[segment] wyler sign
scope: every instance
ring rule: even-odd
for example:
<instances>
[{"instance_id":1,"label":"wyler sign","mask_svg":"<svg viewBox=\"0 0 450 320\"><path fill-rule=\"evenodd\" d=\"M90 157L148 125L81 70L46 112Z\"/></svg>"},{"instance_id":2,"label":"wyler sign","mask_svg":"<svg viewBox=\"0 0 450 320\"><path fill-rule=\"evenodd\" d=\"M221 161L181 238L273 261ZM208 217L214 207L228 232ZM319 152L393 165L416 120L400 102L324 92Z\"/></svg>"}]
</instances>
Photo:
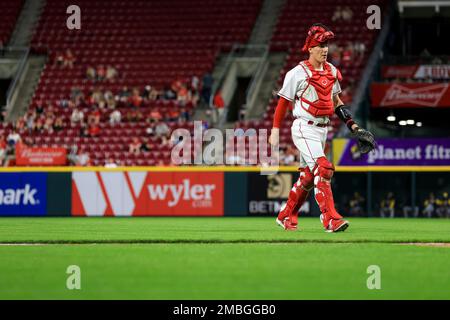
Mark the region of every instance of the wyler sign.
<instances>
[{"instance_id":1,"label":"wyler sign","mask_svg":"<svg viewBox=\"0 0 450 320\"><path fill-rule=\"evenodd\" d=\"M450 139L377 139L378 147L373 151L367 154L362 154L358 151L357 142L353 139L333 139L333 160L335 165L342 166L419 166L423 165L436 166L446 166L450 165Z\"/></svg>"},{"instance_id":2,"label":"wyler sign","mask_svg":"<svg viewBox=\"0 0 450 320\"><path fill-rule=\"evenodd\" d=\"M0 181L0 215L15 216L41 216L46 215L47 205L47 173L2 173Z\"/></svg>"},{"instance_id":3,"label":"wyler sign","mask_svg":"<svg viewBox=\"0 0 450 320\"><path fill-rule=\"evenodd\" d=\"M223 172L214 172L206 174L198 172L72 172L72 215L106 216L223 216L223 200L224 194L223 185Z\"/></svg>"}]
</instances>

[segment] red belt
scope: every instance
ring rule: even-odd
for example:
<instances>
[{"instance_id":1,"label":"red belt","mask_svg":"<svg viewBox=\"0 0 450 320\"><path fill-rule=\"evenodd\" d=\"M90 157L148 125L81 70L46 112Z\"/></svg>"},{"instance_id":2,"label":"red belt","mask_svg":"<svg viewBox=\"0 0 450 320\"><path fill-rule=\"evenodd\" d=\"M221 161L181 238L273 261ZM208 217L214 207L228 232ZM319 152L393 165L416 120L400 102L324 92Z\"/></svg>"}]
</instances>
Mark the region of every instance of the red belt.
<instances>
[{"instance_id":1,"label":"red belt","mask_svg":"<svg viewBox=\"0 0 450 320\"><path fill-rule=\"evenodd\" d=\"M326 123L317 123L316 125L315 123L316 126L321 127L326 127L329 125ZM309 120L307 123L309 124L307 125L314 125L314 122L314 121Z\"/></svg>"}]
</instances>

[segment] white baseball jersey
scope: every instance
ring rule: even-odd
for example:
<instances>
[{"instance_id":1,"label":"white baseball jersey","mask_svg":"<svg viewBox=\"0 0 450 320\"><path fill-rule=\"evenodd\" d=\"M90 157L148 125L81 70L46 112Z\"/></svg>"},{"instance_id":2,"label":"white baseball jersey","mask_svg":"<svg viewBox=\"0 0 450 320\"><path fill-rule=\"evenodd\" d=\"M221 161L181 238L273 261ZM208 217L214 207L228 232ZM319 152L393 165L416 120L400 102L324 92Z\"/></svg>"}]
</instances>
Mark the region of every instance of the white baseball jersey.
<instances>
[{"instance_id":1,"label":"white baseball jersey","mask_svg":"<svg viewBox=\"0 0 450 320\"><path fill-rule=\"evenodd\" d=\"M290 101L294 101L294 107L293 114L296 118L292 124L291 131L293 141L300 153L300 167L308 167L313 170L319 157L325 157L324 150L327 138L328 128L309 124L310 119L316 123L329 123L328 116L318 117L314 116L306 110L310 107L306 102L301 100L302 97L309 101L314 102L318 100L318 95L314 87L308 84L308 78L312 76L312 72L304 62L301 63L292 69L286 74L282 88L279 92L278 95ZM332 89L331 96L341 93L341 89L337 75L337 68L327 62L331 68L331 71L335 79Z\"/></svg>"},{"instance_id":2,"label":"white baseball jersey","mask_svg":"<svg viewBox=\"0 0 450 320\"><path fill-rule=\"evenodd\" d=\"M308 86L308 78L312 76L312 72L304 62L301 63L289 71L286 75L284 80L282 89L278 93L278 95L290 101L295 101L293 112L294 117L299 118L303 118L321 123L328 123L328 117L316 117L309 113L304 108L308 109L309 105L305 102L300 100L301 96L312 102L317 101L318 97L316 90L313 86ZM341 88L337 76L337 68L330 63L326 62L331 68L332 73L336 80L331 91L333 96L341 92ZM323 68L318 71L323 71Z\"/></svg>"}]
</instances>

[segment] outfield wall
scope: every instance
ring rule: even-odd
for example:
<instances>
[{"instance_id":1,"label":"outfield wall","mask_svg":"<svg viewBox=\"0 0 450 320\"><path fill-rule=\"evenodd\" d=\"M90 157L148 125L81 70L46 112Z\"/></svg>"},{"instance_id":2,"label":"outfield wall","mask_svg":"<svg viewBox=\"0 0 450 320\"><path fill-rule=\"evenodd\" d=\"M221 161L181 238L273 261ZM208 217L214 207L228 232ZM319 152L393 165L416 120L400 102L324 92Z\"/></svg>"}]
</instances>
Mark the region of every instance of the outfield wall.
<instances>
[{"instance_id":1,"label":"outfield wall","mask_svg":"<svg viewBox=\"0 0 450 320\"><path fill-rule=\"evenodd\" d=\"M288 196L290 190L298 175L295 167L279 167L280 171L274 175L262 175L259 168L241 167L237 168L225 167L184 167L116 168L25 168L3 169L0 173L0 216L248 216L275 215ZM429 192L439 192L450 189L450 167L440 167L370 168L338 168L333 179L333 188L338 209L346 211L348 202L356 190L366 199L364 206L364 215L376 215L377 205L380 198L390 191L396 193L399 205L420 205ZM320 213L312 196L301 209L304 215L316 216Z\"/></svg>"}]
</instances>

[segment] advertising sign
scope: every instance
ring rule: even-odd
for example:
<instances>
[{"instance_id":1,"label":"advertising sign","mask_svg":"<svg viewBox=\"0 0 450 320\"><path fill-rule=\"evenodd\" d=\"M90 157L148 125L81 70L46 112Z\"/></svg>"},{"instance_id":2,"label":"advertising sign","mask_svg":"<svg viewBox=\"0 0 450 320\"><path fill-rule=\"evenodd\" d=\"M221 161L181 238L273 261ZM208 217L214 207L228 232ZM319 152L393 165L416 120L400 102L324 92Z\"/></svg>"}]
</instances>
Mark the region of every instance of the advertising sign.
<instances>
[{"instance_id":1,"label":"advertising sign","mask_svg":"<svg viewBox=\"0 0 450 320\"><path fill-rule=\"evenodd\" d=\"M333 139L333 156L334 164L340 166L421 166L425 165L432 166L446 166L450 165L450 139L377 139L378 146L377 149L367 154L361 154L358 150L356 139Z\"/></svg>"},{"instance_id":2,"label":"advertising sign","mask_svg":"<svg viewBox=\"0 0 450 320\"><path fill-rule=\"evenodd\" d=\"M450 107L450 91L448 83L437 83L433 84L425 83L404 83L400 84L378 83L373 83L371 86L371 98L373 107Z\"/></svg>"},{"instance_id":3,"label":"advertising sign","mask_svg":"<svg viewBox=\"0 0 450 320\"><path fill-rule=\"evenodd\" d=\"M72 172L72 215L104 216L223 216L223 199L224 195L223 186L223 172L213 172L206 174L198 172Z\"/></svg>"},{"instance_id":4,"label":"advertising sign","mask_svg":"<svg viewBox=\"0 0 450 320\"><path fill-rule=\"evenodd\" d=\"M46 215L47 205L47 173L2 173L0 181L0 216L4 215L21 216L41 216Z\"/></svg>"},{"instance_id":5,"label":"advertising sign","mask_svg":"<svg viewBox=\"0 0 450 320\"><path fill-rule=\"evenodd\" d=\"M249 215L269 215L276 216L282 206L287 200L290 191L294 183L298 178L298 173L285 173L281 172L274 175L261 175L258 173L249 173L248 180L249 178L248 189L248 211ZM300 208L300 212L308 213L310 212L309 201L308 201Z\"/></svg>"},{"instance_id":6,"label":"advertising sign","mask_svg":"<svg viewBox=\"0 0 450 320\"><path fill-rule=\"evenodd\" d=\"M382 66L382 78L403 78L407 79L411 78L418 79L450 79L450 65L438 64L434 65L388 65Z\"/></svg>"},{"instance_id":7,"label":"advertising sign","mask_svg":"<svg viewBox=\"0 0 450 320\"><path fill-rule=\"evenodd\" d=\"M64 148L57 148L31 147L16 147L16 164L20 166L46 166L65 165L67 161L67 150Z\"/></svg>"}]
</instances>

